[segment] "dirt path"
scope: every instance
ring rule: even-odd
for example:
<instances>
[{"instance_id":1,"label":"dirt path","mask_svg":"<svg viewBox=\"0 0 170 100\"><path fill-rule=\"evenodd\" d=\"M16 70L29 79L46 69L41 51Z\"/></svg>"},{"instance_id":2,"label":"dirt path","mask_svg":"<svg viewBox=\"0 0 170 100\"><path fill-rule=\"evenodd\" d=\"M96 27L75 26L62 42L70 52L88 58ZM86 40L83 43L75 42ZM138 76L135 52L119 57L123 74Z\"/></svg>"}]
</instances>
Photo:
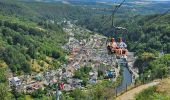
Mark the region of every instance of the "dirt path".
<instances>
[{"instance_id":1,"label":"dirt path","mask_svg":"<svg viewBox=\"0 0 170 100\"><path fill-rule=\"evenodd\" d=\"M130 90L127 92L117 97L116 100L134 100L135 95L139 93L143 90L148 88L149 87L154 86L159 84L159 82L153 82L151 83L145 84L137 87L131 90Z\"/></svg>"}]
</instances>

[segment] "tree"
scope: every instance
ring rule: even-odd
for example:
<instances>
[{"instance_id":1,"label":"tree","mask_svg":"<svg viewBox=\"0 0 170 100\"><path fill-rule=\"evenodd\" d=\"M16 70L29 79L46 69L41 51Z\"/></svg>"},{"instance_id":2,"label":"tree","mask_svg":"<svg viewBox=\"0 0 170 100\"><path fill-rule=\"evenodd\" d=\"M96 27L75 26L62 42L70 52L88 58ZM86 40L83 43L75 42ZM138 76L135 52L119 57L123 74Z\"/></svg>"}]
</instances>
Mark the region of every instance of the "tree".
<instances>
[{"instance_id":1,"label":"tree","mask_svg":"<svg viewBox=\"0 0 170 100\"><path fill-rule=\"evenodd\" d=\"M30 45L27 51L27 54L29 54L31 58L35 59L36 57L36 48L32 45Z\"/></svg>"},{"instance_id":2,"label":"tree","mask_svg":"<svg viewBox=\"0 0 170 100\"><path fill-rule=\"evenodd\" d=\"M24 70L22 68L23 64L24 65L24 67L27 62L25 55L18 51L17 48L14 48L10 46L11 47L6 48L6 50L4 50L2 55L4 56L2 56L4 61L9 65L9 69L10 67L13 72Z\"/></svg>"},{"instance_id":3,"label":"tree","mask_svg":"<svg viewBox=\"0 0 170 100\"><path fill-rule=\"evenodd\" d=\"M3 28L2 31L3 36L10 36L12 32L11 31L9 28Z\"/></svg>"},{"instance_id":4,"label":"tree","mask_svg":"<svg viewBox=\"0 0 170 100\"><path fill-rule=\"evenodd\" d=\"M52 51L52 57L56 59L58 59L60 56L59 52L55 51Z\"/></svg>"},{"instance_id":5,"label":"tree","mask_svg":"<svg viewBox=\"0 0 170 100\"><path fill-rule=\"evenodd\" d=\"M155 55L151 53L145 52L143 54L139 56L137 60L135 61L134 66L138 67L139 71L139 73L143 73L145 68L147 68L150 62L154 60L155 59Z\"/></svg>"},{"instance_id":6,"label":"tree","mask_svg":"<svg viewBox=\"0 0 170 100\"><path fill-rule=\"evenodd\" d=\"M26 73L30 73L31 71L30 64L26 63L22 64L22 70Z\"/></svg>"},{"instance_id":7,"label":"tree","mask_svg":"<svg viewBox=\"0 0 170 100\"><path fill-rule=\"evenodd\" d=\"M25 43L24 37L21 37L23 36L16 34L18 35L14 35L13 38L13 44L16 45L18 43L22 45L26 44Z\"/></svg>"},{"instance_id":8,"label":"tree","mask_svg":"<svg viewBox=\"0 0 170 100\"><path fill-rule=\"evenodd\" d=\"M39 98L43 97L43 93L44 93L42 89L39 89L35 91L30 95L34 98Z\"/></svg>"},{"instance_id":9,"label":"tree","mask_svg":"<svg viewBox=\"0 0 170 100\"><path fill-rule=\"evenodd\" d=\"M82 100L82 98L85 98L85 92L84 92L80 89L77 89L73 90L70 94L70 96L76 100Z\"/></svg>"},{"instance_id":10,"label":"tree","mask_svg":"<svg viewBox=\"0 0 170 100\"><path fill-rule=\"evenodd\" d=\"M11 87L12 91L11 92L13 95L15 99L16 100L17 100L18 96L18 91L17 93L16 86L14 85L12 86Z\"/></svg>"},{"instance_id":11,"label":"tree","mask_svg":"<svg viewBox=\"0 0 170 100\"><path fill-rule=\"evenodd\" d=\"M3 100L7 100L7 95L8 97L7 92L8 94L8 89L6 85L4 83L0 83L0 99Z\"/></svg>"},{"instance_id":12,"label":"tree","mask_svg":"<svg viewBox=\"0 0 170 100\"><path fill-rule=\"evenodd\" d=\"M151 70L152 76L152 77L157 78L167 77L167 76L169 73L169 69L168 68L170 65L170 55L168 54L167 54L163 56L151 62L150 61L149 70ZM147 69L146 71L148 71Z\"/></svg>"},{"instance_id":13,"label":"tree","mask_svg":"<svg viewBox=\"0 0 170 100\"><path fill-rule=\"evenodd\" d=\"M0 83L5 83L6 81L6 68L0 67Z\"/></svg>"},{"instance_id":14,"label":"tree","mask_svg":"<svg viewBox=\"0 0 170 100\"><path fill-rule=\"evenodd\" d=\"M100 99L104 98L104 94L105 94L103 90L104 90L104 87L100 84L98 84L98 86L97 84L93 90L94 99L97 100L102 100Z\"/></svg>"}]
</instances>

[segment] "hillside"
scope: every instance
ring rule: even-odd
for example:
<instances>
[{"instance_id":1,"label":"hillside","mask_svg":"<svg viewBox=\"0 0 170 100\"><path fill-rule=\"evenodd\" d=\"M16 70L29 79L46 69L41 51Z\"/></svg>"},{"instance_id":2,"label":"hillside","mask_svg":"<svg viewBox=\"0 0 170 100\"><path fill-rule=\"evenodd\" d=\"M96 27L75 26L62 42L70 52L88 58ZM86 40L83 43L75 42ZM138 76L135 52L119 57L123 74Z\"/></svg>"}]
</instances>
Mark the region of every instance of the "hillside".
<instances>
[{"instance_id":1,"label":"hillside","mask_svg":"<svg viewBox=\"0 0 170 100\"><path fill-rule=\"evenodd\" d=\"M13 0L1 0L0 3L0 13L4 15L11 16L15 16L19 18L26 19L28 19L35 22L35 23L39 23L43 21L50 20L60 21L64 18L71 20L76 20L80 18L87 16L85 15L90 15L93 11L92 9L91 11L87 8L88 9L81 8L83 7L69 5L60 3L60 2L55 3L51 3L35 2L27 2L19 1L14 3Z\"/></svg>"},{"instance_id":2,"label":"hillside","mask_svg":"<svg viewBox=\"0 0 170 100\"><path fill-rule=\"evenodd\" d=\"M17 72L19 74L20 71L29 72L32 70L36 71L45 70L49 68L56 67L60 67L56 65L56 64L60 62L61 58L65 55L63 55L64 51L61 48L61 46L64 42L65 35L61 28L59 26L52 24L48 28L44 28L44 26L40 26L33 22L23 20L12 17L4 16L0 16L0 30L1 36L0 34L1 51L0 56L1 60L5 62L11 69L13 72ZM45 67L41 67L37 69L34 69L34 63L38 63L37 66L43 65ZM47 58L51 59L49 62Z\"/></svg>"},{"instance_id":3,"label":"hillside","mask_svg":"<svg viewBox=\"0 0 170 100\"><path fill-rule=\"evenodd\" d=\"M170 38L169 33L170 24L169 20L170 16L169 14L163 15L158 15L160 14L157 15L147 15L143 16L137 15L139 16L132 17L125 19L120 19L122 18L116 19L115 17L115 25L118 26L122 26L126 28L127 28L128 31L127 32L120 30L113 30L113 28L111 26L111 21L107 19L109 18L106 16L107 17L99 16L93 16L84 20L79 21L79 24L91 30L96 31L103 34L107 36L113 36L116 38L123 36L128 43L129 45L129 50L134 51L136 51L136 53L140 53L145 52L140 50L144 50L150 52L155 52L153 53L160 52L163 48L164 52L170 53L169 49L170 45L169 42Z\"/></svg>"},{"instance_id":4,"label":"hillside","mask_svg":"<svg viewBox=\"0 0 170 100\"><path fill-rule=\"evenodd\" d=\"M170 77L166 78L162 80L161 81L157 86L151 87L147 89L146 89L140 93L136 95L136 100L145 100L156 99L169 100L170 98L170 87L169 89L170 82L170 78L168 78Z\"/></svg>"},{"instance_id":5,"label":"hillside","mask_svg":"<svg viewBox=\"0 0 170 100\"><path fill-rule=\"evenodd\" d=\"M134 26L136 22L136 28L131 28L133 27L132 24L128 25L127 23L127 28L128 26L130 31L129 34L129 39L132 40L133 40L133 42L137 41L139 42L135 43L137 45L131 45L132 50L142 50L142 49L149 52L156 53L156 51L159 52L163 50L165 54L166 53L170 53L170 43L169 45L170 41L169 42L170 38L169 32L170 28L170 23L169 18L170 20L170 14L165 14L167 15L156 15L146 16L142 18L138 17L135 19L137 19L134 24ZM137 35L134 35L135 34Z\"/></svg>"},{"instance_id":6,"label":"hillside","mask_svg":"<svg viewBox=\"0 0 170 100\"><path fill-rule=\"evenodd\" d=\"M154 79L167 77L169 75L170 55L170 14L160 14L169 8L168 4L163 4L150 2L146 5L140 2L136 2L132 1L125 4L116 14L114 24L117 26L121 26L127 28L127 31L114 29L111 25L110 15L112 4L98 3L85 3L73 0L72 3L54 2L57 0L52 0L52 2L47 2L50 0L42 0L45 2L34 2L35 0L30 1L26 0L6 0L0 0L0 78L0 97L3 100L10 100L11 98L15 98L19 100L28 99L28 100L33 99L37 100L44 99L50 100L56 98L56 91L59 92L63 81L65 86L62 90L61 98L64 100L70 100L79 99L85 100L94 99L94 100L114 97L117 91L116 87L121 83L122 77L122 68L118 65L119 61L110 55L108 53L106 46L108 38L114 37L117 41L119 37L123 37L123 40L127 43L129 52L134 52L136 57L133 56L135 62L131 70L135 70L139 77L137 78L129 72L130 80L136 83L138 82L149 81ZM17 80L21 81L21 84L14 83L10 80ZM155 9L156 6L159 9ZM156 14L150 14L152 13L158 13ZM127 72L129 71L127 66ZM109 74L111 74L111 79L109 75Z\"/></svg>"}]
</instances>

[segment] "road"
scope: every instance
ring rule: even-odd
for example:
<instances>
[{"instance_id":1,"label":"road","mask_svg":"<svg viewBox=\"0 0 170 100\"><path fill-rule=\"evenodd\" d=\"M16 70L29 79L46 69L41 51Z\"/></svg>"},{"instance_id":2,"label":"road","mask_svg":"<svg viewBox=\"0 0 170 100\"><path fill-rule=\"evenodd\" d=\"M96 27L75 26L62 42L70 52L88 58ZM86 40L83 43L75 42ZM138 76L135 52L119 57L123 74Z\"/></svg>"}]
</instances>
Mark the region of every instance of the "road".
<instances>
[{"instance_id":1,"label":"road","mask_svg":"<svg viewBox=\"0 0 170 100\"><path fill-rule=\"evenodd\" d=\"M160 83L158 82L150 82L152 83L145 84L137 87L133 89L128 91L129 92L126 92L123 94L117 97L116 100L134 100L135 95L139 93L143 90L148 88L152 86L158 85Z\"/></svg>"}]
</instances>

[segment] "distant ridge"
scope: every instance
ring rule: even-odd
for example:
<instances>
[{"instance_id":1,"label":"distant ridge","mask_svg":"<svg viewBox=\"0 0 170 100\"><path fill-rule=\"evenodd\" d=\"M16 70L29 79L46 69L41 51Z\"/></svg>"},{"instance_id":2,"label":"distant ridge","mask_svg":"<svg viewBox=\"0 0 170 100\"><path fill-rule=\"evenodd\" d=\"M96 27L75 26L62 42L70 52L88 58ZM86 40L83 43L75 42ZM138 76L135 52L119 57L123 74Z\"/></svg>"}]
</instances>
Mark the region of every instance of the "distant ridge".
<instances>
[{"instance_id":1,"label":"distant ridge","mask_svg":"<svg viewBox=\"0 0 170 100\"><path fill-rule=\"evenodd\" d=\"M97 2L95 3L100 2L114 2L114 0L20 0L18 1L22 1L35 2L59 2L63 1L68 2L94 2L92 3ZM163 2L167 3L165 2L170 2L170 0L126 0L126 2L147 2L160 3L165 3ZM118 2L118 0L115 1Z\"/></svg>"}]
</instances>

